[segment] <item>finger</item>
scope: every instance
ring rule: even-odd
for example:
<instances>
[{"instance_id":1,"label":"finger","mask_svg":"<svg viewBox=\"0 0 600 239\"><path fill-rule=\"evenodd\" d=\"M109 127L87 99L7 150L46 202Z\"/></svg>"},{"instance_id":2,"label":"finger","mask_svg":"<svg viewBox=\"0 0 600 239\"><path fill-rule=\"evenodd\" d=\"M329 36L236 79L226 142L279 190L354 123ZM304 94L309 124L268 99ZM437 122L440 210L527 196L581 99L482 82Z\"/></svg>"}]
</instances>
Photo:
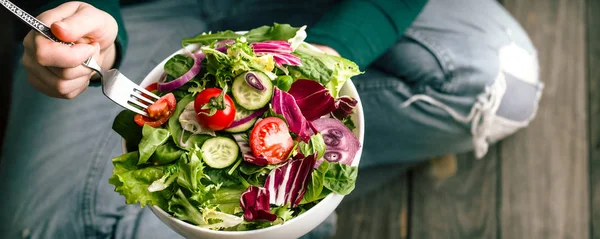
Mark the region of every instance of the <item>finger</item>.
<instances>
[{"instance_id":1,"label":"finger","mask_svg":"<svg viewBox=\"0 0 600 239\"><path fill-rule=\"evenodd\" d=\"M76 11L60 20L52 23L51 28L52 32L61 40L71 42L78 42L87 43L95 41L101 41L110 36L116 35L117 27L116 21L106 13L90 5L82 4L76 10Z\"/></svg>"},{"instance_id":2,"label":"finger","mask_svg":"<svg viewBox=\"0 0 600 239\"><path fill-rule=\"evenodd\" d=\"M52 9L46 11L38 15L36 18L48 26L49 26L53 23L57 22L72 15L76 13L78 9L86 3L76 2L67 2Z\"/></svg>"},{"instance_id":3,"label":"finger","mask_svg":"<svg viewBox=\"0 0 600 239\"><path fill-rule=\"evenodd\" d=\"M76 44L71 47L62 44L49 41L39 34L34 37L34 52L35 60L42 66L51 66L65 68L72 68L80 65L97 51L99 51L99 47L97 43L91 44Z\"/></svg>"},{"instance_id":4,"label":"finger","mask_svg":"<svg viewBox=\"0 0 600 239\"><path fill-rule=\"evenodd\" d=\"M72 99L79 95L87 89L87 85L89 85L89 80L87 80L85 85L80 87L81 88L76 89L69 93L64 96L64 97L68 99Z\"/></svg>"},{"instance_id":5,"label":"finger","mask_svg":"<svg viewBox=\"0 0 600 239\"><path fill-rule=\"evenodd\" d=\"M25 55L23 61L27 68L29 72L36 76L34 77L45 86L45 92L52 91L52 95L57 96L62 96L61 98L78 89L87 84L91 74L81 76L77 78L65 80L58 77L52 72L47 68L40 66L27 55Z\"/></svg>"},{"instance_id":6,"label":"finger","mask_svg":"<svg viewBox=\"0 0 600 239\"><path fill-rule=\"evenodd\" d=\"M45 68L41 66L32 58L28 54L24 54L22 61L23 64L26 68L29 76L28 77L29 81L39 90L46 94L50 95L54 97L58 97L59 95L54 88L56 84L52 82L56 80L49 79L49 77L55 78L55 76Z\"/></svg>"},{"instance_id":7,"label":"finger","mask_svg":"<svg viewBox=\"0 0 600 239\"><path fill-rule=\"evenodd\" d=\"M28 73L28 80L30 84L33 88L42 93L48 96L55 98L59 98L61 97L57 94L51 93L53 92L46 87L48 86L46 86L40 82L34 74L30 73Z\"/></svg>"},{"instance_id":8,"label":"finger","mask_svg":"<svg viewBox=\"0 0 600 239\"><path fill-rule=\"evenodd\" d=\"M92 70L88 68L81 65L78 66L73 68L68 68L48 67L48 68L54 75L60 79L69 80L78 78L83 77L90 77L92 74Z\"/></svg>"},{"instance_id":9,"label":"finger","mask_svg":"<svg viewBox=\"0 0 600 239\"><path fill-rule=\"evenodd\" d=\"M28 80L31 85L37 90L42 93L51 97L57 98L61 98L61 96L55 92L53 91L47 86L43 83L41 81L34 72L28 72Z\"/></svg>"}]
</instances>

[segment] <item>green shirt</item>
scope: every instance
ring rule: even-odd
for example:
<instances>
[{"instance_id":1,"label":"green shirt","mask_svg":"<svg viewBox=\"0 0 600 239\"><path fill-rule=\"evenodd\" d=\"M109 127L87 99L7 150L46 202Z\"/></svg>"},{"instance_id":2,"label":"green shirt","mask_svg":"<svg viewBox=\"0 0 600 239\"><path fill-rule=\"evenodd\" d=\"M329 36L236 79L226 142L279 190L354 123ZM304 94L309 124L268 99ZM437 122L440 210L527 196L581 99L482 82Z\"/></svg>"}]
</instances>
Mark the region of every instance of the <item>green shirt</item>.
<instances>
[{"instance_id":1,"label":"green shirt","mask_svg":"<svg viewBox=\"0 0 600 239\"><path fill-rule=\"evenodd\" d=\"M308 42L330 46L343 56L357 63L362 70L375 60L397 41L422 10L428 0L347 0L338 4L329 11L313 26L307 30L308 36L306 40ZM148 0L91 0L84 1L112 15L117 21L119 26L117 39L118 57L116 65L118 66L127 49L128 40L120 10L120 3L144 2ZM44 11L55 7L67 1L65 0L54 0L44 4L40 1L30 1L29 6L36 5L35 2L40 2L34 12L36 15Z\"/></svg>"}]
</instances>

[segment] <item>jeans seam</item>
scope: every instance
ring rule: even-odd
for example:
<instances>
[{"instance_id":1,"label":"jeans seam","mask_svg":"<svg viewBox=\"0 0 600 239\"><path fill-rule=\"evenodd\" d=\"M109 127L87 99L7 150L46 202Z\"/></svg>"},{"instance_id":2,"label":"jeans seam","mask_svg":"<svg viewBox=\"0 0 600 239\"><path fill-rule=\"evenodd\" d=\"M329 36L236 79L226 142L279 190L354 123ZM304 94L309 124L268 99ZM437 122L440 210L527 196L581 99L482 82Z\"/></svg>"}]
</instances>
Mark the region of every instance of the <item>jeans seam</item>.
<instances>
[{"instance_id":1,"label":"jeans seam","mask_svg":"<svg viewBox=\"0 0 600 239\"><path fill-rule=\"evenodd\" d=\"M351 83L355 84L355 87L360 90L373 90L388 89L391 87L397 87L399 82L396 82L400 80L394 77L391 77L391 80L387 80L369 81L365 82L365 84L361 84L362 81L354 81Z\"/></svg>"},{"instance_id":2,"label":"jeans seam","mask_svg":"<svg viewBox=\"0 0 600 239\"><path fill-rule=\"evenodd\" d=\"M97 148L92 155L91 167L87 175L83 191L82 202L82 207L84 230L84 236L87 238L96 238L97 234L96 230L94 228L94 212L96 187L92 186L96 183L98 183L98 177L104 169L105 164L102 159L100 154L107 149L108 142L110 142L110 135L112 132L111 130L107 130L102 136L103 139ZM112 111L113 115L117 115L118 111Z\"/></svg>"},{"instance_id":3,"label":"jeans seam","mask_svg":"<svg viewBox=\"0 0 600 239\"><path fill-rule=\"evenodd\" d=\"M421 45L435 57L444 74L445 81L441 84L441 90L444 92L449 92L452 88L450 85L452 81L453 77L453 73L455 69L455 66L450 57L448 50L446 50L430 38L419 32L420 31L410 28L405 31L405 36L414 40Z\"/></svg>"}]
</instances>

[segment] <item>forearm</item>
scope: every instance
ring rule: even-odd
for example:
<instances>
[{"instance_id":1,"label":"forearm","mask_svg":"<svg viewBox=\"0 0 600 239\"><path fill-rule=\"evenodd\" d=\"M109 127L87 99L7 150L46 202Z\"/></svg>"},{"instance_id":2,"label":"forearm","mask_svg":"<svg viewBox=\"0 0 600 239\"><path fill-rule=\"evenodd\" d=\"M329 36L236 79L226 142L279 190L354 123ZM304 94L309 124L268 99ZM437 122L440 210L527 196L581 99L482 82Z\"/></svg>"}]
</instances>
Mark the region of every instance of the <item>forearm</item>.
<instances>
[{"instance_id":1,"label":"forearm","mask_svg":"<svg viewBox=\"0 0 600 239\"><path fill-rule=\"evenodd\" d=\"M328 46L334 49L342 56L354 61L362 68L366 67L393 45L402 35L407 28L411 25L423 8L428 0L397 0L393 1L385 0L347 0L334 7L321 19L314 26L307 30L308 34L307 41L309 42Z\"/></svg>"}]
</instances>

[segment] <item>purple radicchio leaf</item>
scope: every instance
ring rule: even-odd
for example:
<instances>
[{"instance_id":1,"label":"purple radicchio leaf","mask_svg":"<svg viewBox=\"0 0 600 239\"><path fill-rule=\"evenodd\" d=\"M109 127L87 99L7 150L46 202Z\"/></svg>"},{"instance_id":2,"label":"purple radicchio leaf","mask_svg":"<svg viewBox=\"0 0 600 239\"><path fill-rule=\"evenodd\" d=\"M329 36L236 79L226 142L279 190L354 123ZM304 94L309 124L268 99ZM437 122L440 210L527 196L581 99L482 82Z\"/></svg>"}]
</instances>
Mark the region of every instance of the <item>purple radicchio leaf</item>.
<instances>
[{"instance_id":1,"label":"purple radicchio leaf","mask_svg":"<svg viewBox=\"0 0 600 239\"><path fill-rule=\"evenodd\" d=\"M290 131L298 135L300 139L305 142L308 142L313 133L312 129L310 122L305 118L292 95L279 89L276 87L274 87L274 92L272 102L272 107L274 112L283 116L287 122L289 127Z\"/></svg>"},{"instance_id":2,"label":"purple radicchio leaf","mask_svg":"<svg viewBox=\"0 0 600 239\"><path fill-rule=\"evenodd\" d=\"M268 162L266 158L262 157L258 157L254 156L254 155L249 144L249 141L243 138L241 134L233 134L233 136L237 143L243 156L243 160L249 163L256 164L254 165L260 166L264 166L268 164Z\"/></svg>"},{"instance_id":3,"label":"purple radicchio leaf","mask_svg":"<svg viewBox=\"0 0 600 239\"><path fill-rule=\"evenodd\" d=\"M268 54L272 55L275 62L278 66L284 65L300 66L302 62L298 56L292 54L293 50L290 43L286 41L282 40L271 40L267 41L252 43L251 46L255 54L260 55Z\"/></svg>"},{"instance_id":4,"label":"purple radicchio leaf","mask_svg":"<svg viewBox=\"0 0 600 239\"><path fill-rule=\"evenodd\" d=\"M251 185L241 194L240 205L244 213L244 218L249 221L275 221L278 217L270 211L270 202L269 204L270 196L269 191L263 187L259 187Z\"/></svg>"},{"instance_id":5,"label":"purple radicchio leaf","mask_svg":"<svg viewBox=\"0 0 600 239\"><path fill-rule=\"evenodd\" d=\"M335 99L331 96L330 91L318 82L313 80L303 79L299 79L293 83L288 91L288 93L292 95L305 118L310 121L316 120L322 116L330 113L335 110Z\"/></svg>"},{"instance_id":6,"label":"purple radicchio leaf","mask_svg":"<svg viewBox=\"0 0 600 239\"><path fill-rule=\"evenodd\" d=\"M349 96L341 96L335 100L335 109L332 113L333 117L339 120L341 120L345 118L352 113L353 110L356 106L358 102L357 100Z\"/></svg>"},{"instance_id":7,"label":"purple radicchio leaf","mask_svg":"<svg viewBox=\"0 0 600 239\"><path fill-rule=\"evenodd\" d=\"M306 191L308 183L316 161L315 155L314 154L304 158L295 158L285 163L271 171L266 180L264 186L270 191L270 203L281 206L288 205L293 208L299 204L303 197Z\"/></svg>"},{"instance_id":8,"label":"purple radicchio leaf","mask_svg":"<svg viewBox=\"0 0 600 239\"><path fill-rule=\"evenodd\" d=\"M297 56L293 54L287 53L268 53L274 56L273 57L273 58L276 64L281 65L279 66L283 65L300 66L302 62L300 58Z\"/></svg>"}]
</instances>

